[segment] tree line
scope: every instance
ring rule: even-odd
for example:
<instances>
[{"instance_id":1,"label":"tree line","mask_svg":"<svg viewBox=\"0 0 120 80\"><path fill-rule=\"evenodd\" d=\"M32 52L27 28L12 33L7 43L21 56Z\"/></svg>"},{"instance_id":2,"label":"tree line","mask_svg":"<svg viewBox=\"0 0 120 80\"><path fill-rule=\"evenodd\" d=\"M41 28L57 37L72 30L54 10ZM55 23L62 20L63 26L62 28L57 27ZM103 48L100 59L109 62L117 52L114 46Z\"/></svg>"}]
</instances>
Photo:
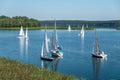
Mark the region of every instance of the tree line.
<instances>
[{"instance_id":1,"label":"tree line","mask_svg":"<svg viewBox=\"0 0 120 80\"><path fill-rule=\"evenodd\" d=\"M85 27L98 28L119 28L120 26L120 20L115 20L101 21L90 21L76 20L56 20L57 27L67 27L69 24L70 26L75 28L76 27L81 27L83 24ZM42 26L46 24L48 26L54 26L55 21L53 20L44 20L46 21L41 21L41 24Z\"/></svg>"},{"instance_id":2,"label":"tree line","mask_svg":"<svg viewBox=\"0 0 120 80\"><path fill-rule=\"evenodd\" d=\"M2 15L1 17L0 15L0 28L11 28L23 26L24 27L40 27L41 26L40 21L37 20L32 18L29 18L25 16L20 16L10 17Z\"/></svg>"}]
</instances>

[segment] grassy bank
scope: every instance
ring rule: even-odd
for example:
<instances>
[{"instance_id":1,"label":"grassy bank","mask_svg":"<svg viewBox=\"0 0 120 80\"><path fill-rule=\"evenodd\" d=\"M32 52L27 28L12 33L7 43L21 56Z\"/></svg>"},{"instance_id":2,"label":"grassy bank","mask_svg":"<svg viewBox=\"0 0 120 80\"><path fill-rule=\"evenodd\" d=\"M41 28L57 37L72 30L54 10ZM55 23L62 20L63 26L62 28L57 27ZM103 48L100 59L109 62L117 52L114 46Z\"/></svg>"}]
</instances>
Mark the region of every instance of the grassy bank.
<instances>
[{"instance_id":1,"label":"grassy bank","mask_svg":"<svg viewBox=\"0 0 120 80\"><path fill-rule=\"evenodd\" d=\"M66 75L61 73L49 70L40 68L36 66L28 64L21 63L16 61L5 59L7 58L0 58L0 80L79 80L75 77L70 75ZM78 79L81 80L86 80L84 79Z\"/></svg>"}]
</instances>

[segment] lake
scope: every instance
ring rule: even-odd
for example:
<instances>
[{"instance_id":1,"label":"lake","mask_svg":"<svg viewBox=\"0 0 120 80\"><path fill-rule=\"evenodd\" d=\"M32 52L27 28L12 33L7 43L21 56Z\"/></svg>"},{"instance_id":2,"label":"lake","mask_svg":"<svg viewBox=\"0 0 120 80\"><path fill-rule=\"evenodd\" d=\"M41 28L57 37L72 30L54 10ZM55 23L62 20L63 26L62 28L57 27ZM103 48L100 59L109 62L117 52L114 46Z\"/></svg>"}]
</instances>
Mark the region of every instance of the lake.
<instances>
[{"instance_id":1,"label":"lake","mask_svg":"<svg viewBox=\"0 0 120 80\"><path fill-rule=\"evenodd\" d=\"M34 64L40 67L48 68L52 70L56 70L63 73L68 74L74 75L77 77L83 77L89 80L119 80L120 78L120 35L120 31L118 30L111 30L107 29L103 30L102 29L98 29L97 32L99 40L100 48L107 54L107 58L105 59L92 58L92 56L91 56L94 43L95 39L95 32L92 30L85 30L85 34L84 39L82 38L78 35L80 32L79 30L73 30L70 32L69 32L66 30L59 30L57 31L59 39L60 44L61 43L63 50L63 54L64 52L63 58L56 58L53 62L41 61L40 57L41 49L44 37L44 30L28 30L29 40L27 41L23 39L17 38L19 33L19 30L0 30L0 56L3 57L8 58L12 60L16 60L22 62L32 64ZM49 38L51 38L53 30L47 30Z\"/></svg>"}]
</instances>

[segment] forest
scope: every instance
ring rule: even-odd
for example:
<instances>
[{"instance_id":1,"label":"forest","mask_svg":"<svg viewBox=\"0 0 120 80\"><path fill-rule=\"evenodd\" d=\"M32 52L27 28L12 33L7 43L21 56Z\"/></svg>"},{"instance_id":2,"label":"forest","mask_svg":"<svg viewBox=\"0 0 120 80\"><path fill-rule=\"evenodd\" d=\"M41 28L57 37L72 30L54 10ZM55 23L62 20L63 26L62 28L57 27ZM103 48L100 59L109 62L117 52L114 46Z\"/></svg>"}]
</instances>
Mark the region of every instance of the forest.
<instances>
[{"instance_id":1,"label":"forest","mask_svg":"<svg viewBox=\"0 0 120 80\"><path fill-rule=\"evenodd\" d=\"M0 15L0 28L11 28L23 26L24 27L40 27L41 26L40 21L37 20L32 18L29 18L25 16L20 16L10 17L2 15L1 17Z\"/></svg>"},{"instance_id":2,"label":"forest","mask_svg":"<svg viewBox=\"0 0 120 80\"><path fill-rule=\"evenodd\" d=\"M2 28L6 29L7 28L17 28L21 26L26 27L28 27L34 29L40 29L45 27L46 24L47 28L55 28L53 27L55 22L54 20L38 20L31 18L30 18L26 16L18 16L10 17L2 15L1 17L0 15L0 29ZM83 24L85 28L109 28L120 29L120 20L115 20L99 21L95 21L79 20L56 20L57 27L61 29L66 29L68 26L69 24L71 27L72 28L76 28L76 29L82 26Z\"/></svg>"},{"instance_id":3,"label":"forest","mask_svg":"<svg viewBox=\"0 0 120 80\"><path fill-rule=\"evenodd\" d=\"M72 27L81 27L83 24L85 27L98 28L116 28L114 29L120 28L120 20L115 20L101 21L92 21L78 20L56 20L56 23L58 27L67 27L69 25ZM41 25L44 26L46 24L48 26L54 26L55 21L53 20L44 20L46 21L41 21Z\"/></svg>"}]
</instances>

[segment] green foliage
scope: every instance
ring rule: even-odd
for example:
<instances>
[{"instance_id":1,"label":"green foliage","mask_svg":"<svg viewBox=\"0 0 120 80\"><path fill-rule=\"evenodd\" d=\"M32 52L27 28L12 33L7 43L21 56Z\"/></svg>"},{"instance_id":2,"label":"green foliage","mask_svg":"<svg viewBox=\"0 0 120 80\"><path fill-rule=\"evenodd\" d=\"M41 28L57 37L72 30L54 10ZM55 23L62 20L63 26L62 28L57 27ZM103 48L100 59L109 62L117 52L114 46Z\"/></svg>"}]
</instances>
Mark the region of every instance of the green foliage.
<instances>
[{"instance_id":1,"label":"green foliage","mask_svg":"<svg viewBox=\"0 0 120 80\"><path fill-rule=\"evenodd\" d=\"M117 30L120 30L120 27L118 27Z\"/></svg>"},{"instance_id":2,"label":"green foliage","mask_svg":"<svg viewBox=\"0 0 120 80\"><path fill-rule=\"evenodd\" d=\"M33 65L20 63L16 61L9 60L4 58L0 58L0 80L79 80L75 77L70 75L65 75L61 73L53 71L46 69L40 68L36 66ZM82 80L86 80L84 79L79 79Z\"/></svg>"},{"instance_id":3,"label":"green foliage","mask_svg":"<svg viewBox=\"0 0 120 80\"><path fill-rule=\"evenodd\" d=\"M57 27L66 28L67 28L69 24L71 27L71 28L76 29L74 28L78 29L77 28L82 26L83 24L86 29L88 26L88 29L95 28L115 28L115 29L119 27L120 25L120 20L115 20L101 21L90 21L76 20L56 20ZM54 22L56 21L52 20L47 20L45 21L41 21L41 26L44 26L45 24L49 27L50 26L54 26Z\"/></svg>"},{"instance_id":4,"label":"green foliage","mask_svg":"<svg viewBox=\"0 0 120 80\"><path fill-rule=\"evenodd\" d=\"M0 28L11 28L23 26L24 27L40 27L41 26L40 21L30 18L29 18L25 16L16 16L11 18L6 16L0 16Z\"/></svg>"}]
</instances>

